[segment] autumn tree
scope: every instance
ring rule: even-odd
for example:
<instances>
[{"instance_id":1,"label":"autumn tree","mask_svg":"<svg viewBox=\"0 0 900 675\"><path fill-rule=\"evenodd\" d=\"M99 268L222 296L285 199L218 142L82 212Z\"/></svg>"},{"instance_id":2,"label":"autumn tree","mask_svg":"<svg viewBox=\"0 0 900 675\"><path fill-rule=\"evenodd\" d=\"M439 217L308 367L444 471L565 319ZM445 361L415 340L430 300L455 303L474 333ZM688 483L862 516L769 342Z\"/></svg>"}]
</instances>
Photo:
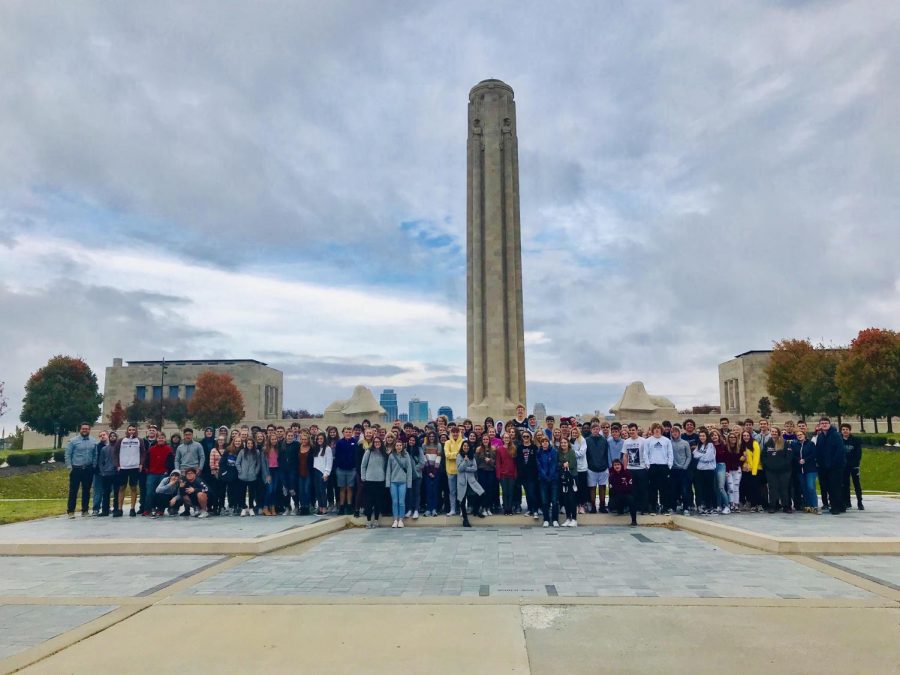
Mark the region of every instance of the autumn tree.
<instances>
[{"instance_id":1,"label":"autumn tree","mask_svg":"<svg viewBox=\"0 0 900 675\"><path fill-rule=\"evenodd\" d=\"M119 430L123 425L126 415L124 406L122 404L121 400L118 400L108 415L108 423L111 430Z\"/></svg>"},{"instance_id":2,"label":"autumn tree","mask_svg":"<svg viewBox=\"0 0 900 675\"><path fill-rule=\"evenodd\" d=\"M134 398L132 401L124 410L125 419L129 425L133 425L138 426L148 418L148 407L145 401Z\"/></svg>"},{"instance_id":3,"label":"autumn tree","mask_svg":"<svg viewBox=\"0 0 900 675\"><path fill-rule=\"evenodd\" d=\"M844 411L836 378L837 368L843 357L845 350L830 349L820 345L803 357L799 368L802 378L800 385L801 395L804 405L810 412L822 413L837 417L840 425Z\"/></svg>"},{"instance_id":4,"label":"autumn tree","mask_svg":"<svg viewBox=\"0 0 900 675\"><path fill-rule=\"evenodd\" d=\"M46 365L31 375L26 384L21 419L32 429L41 433L55 436L54 447L58 447L61 436L77 429L82 422L93 423L99 418L102 397L99 392L96 376L83 359L58 355L51 358Z\"/></svg>"},{"instance_id":5,"label":"autumn tree","mask_svg":"<svg viewBox=\"0 0 900 675\"><path fill-rule=\"evenodd\" d=\"M183 399L171 399L166 402L165 411L165 418L171 421L179 428L183 428L190 417L188 403Z\"/></svg>"},{"instance_id":6,"label":"autumn tree","mask_svg":"<svg viewBox=\"0 0 900 675\"><path fill-rule=\"evenodd\" d=\"M768 396L764 396L759 399L758 406L758 412L762 418L766 419L770 418L773 412L771 402Z\"/></svg>"},{"instance_id":7,"label":"autumn tree","mask_svg":"<svg viewBox=\"0 0 900 675\"><path fill-rule=\"evenodd\" d=\"M886 417L889 432L893 431L891 417L900 411L900 333L886 329L870 328L861 331L852 342L846 356L839 365L836 372L836 379L841 398L848 412L873 419L877 428L877 418Z\"/></svg>"},{"instance_id":8,"label":"autumn tree","mask_svg":"<svg viewBox=\"0 0 900 675\"><path fill-rule=\"evenodd\" d=\"M216 373L212 371L205 371L199 375L194 393L188 408L189 416L198 427L215 426L221 425L230 426L241 420L244 415L244 402L243 397L234 382L232 376L226 373Z\"/></svg>"},{"instance_id":9,"label":"autumn tree","mask_svg":"<svg viewBox=\"0 0 900 675\"><path fill-rule=\"evenodd\" d=\"M8 406L7 399L5 393L5 382L0 381L0 417L4 414Z\"/></svg>"},{"instance_id":10,"label":"autumn tree","mask_svg":"<svg viewBox=\"0 0 900 675\"><path fill-rule=\"evenodd\" d=\"M787 339L775 343L766 371L767 389L776 408L783 411L796 413L802 419L816 411L809 408L804 401L803 388L805 377L803 370L804 361L814 350L809 340Z\"/></svg>"}]
</instances>

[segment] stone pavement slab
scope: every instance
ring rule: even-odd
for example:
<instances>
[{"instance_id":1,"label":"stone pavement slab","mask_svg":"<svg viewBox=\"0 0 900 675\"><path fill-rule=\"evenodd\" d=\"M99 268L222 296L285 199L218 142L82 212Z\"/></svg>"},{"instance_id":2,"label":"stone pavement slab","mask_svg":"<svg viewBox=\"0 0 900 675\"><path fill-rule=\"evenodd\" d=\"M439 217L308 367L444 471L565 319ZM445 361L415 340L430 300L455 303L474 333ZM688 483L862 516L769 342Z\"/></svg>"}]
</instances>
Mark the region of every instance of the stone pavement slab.
<instances>
[{"instance_id":1,"label":"stone pavement slab","mask_svg":"<svg viewBox=\"0 0 900 675\"><path fill-rule=\"evenodd\" d=\"M453 596L627 597L872 599L874 595L783 557L735 554L684 532L645 527L640 534L629 528L607 527L558 530L481 528L468 530L413 528L346 531L328 538L300 555L256 558L213 576L183 592L199 596L385 596L408 597Z\"/></svg>"},{"instance_id":2,"label":"stone pavement slab","mask_svg":"<svg viewBox=\"0 0 900 675\"><path fill-rule=\"evenodd\" d=\"M10 604L0 606L0 659L6 658L41 643L76 627L93 620L116 608L111 605L94 605L90 606L76 605L51 606L35 605L20 605Z\"/></svg>"},{"instance_id":3,"label":"stone pavement slab","mask_svg":"<svg viewBox=\"0 0 900 675\"><path fill-rule=\"evenodd\" d=\"M722 607L628 606L530 607L522 607L530 667L533 673L562 673L574 675L602 672L627 673L708 673L713 674L763 672L820 675L824 673L897 673L900 666L900 613L897 609L781 607Z\"/></svg>"},{"instance_id":4,"label":"stone pavement slab","mask_svg":"<svg viewBox=\"0 0 900 675\"><path fill-rule=\"evenodd\" d=\"M456 672L469 674L528 673L529 667L518 606L440 606L416 605L343 607L339 606L159 606L150 608L22 671L26 673L110 673L110 655L118 655L119 670L134 675L144 674L211 672L255 673L389 673ZM189 657L173 638L173 629L179 626L195 652Z\"/></svg>"},{"instance_id":5,"label":"stone pavement slab","mask_svg":"<svg viewBox=\"0 0 900 675\"><path fill-rule=\"evenodd\" d=\"M69 519L64 516L29 521L0 526L0 543L11 541L97 539L203 538L257 538L302 526L320 520L318 516L234 517L213 517L205 519L173 517L155 519L142 517L131 518L127 516L121 518L95 517Z\"/></svg>"},{"instance_id":6,"label":"stone pavement slab","mask_svg":"<svg viewBox=\"0 0 900 675\"><path fill-rule=\"evenodd\" d=\"M818 516L797 512L793 514L742 513L725 516L713 516L702 518L708 521L745 529L776 537L844 537L848 538L869 537L900 537L900 499L885 497L868 497L864 499L865 511L858 511L854 508L841 515L835 516L824 513Z\"/></svg>"},{"instance_id":7,"label":"stone pavement slab","mask_svg":"<svg viewBox=\"0 0 900 675\"><path fill-rule=\"evenodd\" d=\"M222 556L162 556L147 555L143 556L96 556L74 557L10 556L0 557L0 596L43 597L90 597L135 596L149 593L163 584L171 583L185 575L197 572L202 568L222 560Z\"/></svg>"},{"instance_id":8,"label":"stone pavement slab","mask_svg":"<svg viewBox=\"0 0 900 675\"><path fill-rule=\"evenodd\" d=\"M900 590L900 556L890 555L872 555L866 556L858 555L856 556L822 556L820 559L836 567L858 574L870 579L889 586L895 590Z\"/></svg>"}]
</instances>

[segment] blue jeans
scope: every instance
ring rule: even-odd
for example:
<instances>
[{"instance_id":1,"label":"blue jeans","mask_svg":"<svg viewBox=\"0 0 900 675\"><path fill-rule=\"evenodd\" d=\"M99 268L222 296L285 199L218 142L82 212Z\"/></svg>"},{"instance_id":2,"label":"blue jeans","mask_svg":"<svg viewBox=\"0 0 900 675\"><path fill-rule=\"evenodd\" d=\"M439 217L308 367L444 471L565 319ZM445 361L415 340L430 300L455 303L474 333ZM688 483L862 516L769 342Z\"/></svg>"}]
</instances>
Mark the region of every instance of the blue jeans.
<instances>
[{"instance_id":1,"label":"blue jeans","mask_svg":"<svg viewBox=\"0 0 900 675\"><path fill-rule=\"evenodd\" d=\"M156 497L156 490L159 485L166 476L163 474L149 474L148 472L146 480L147 498L146 503L148 509L153 509L157 502Z\"/></svg>"},{"instance_id":2,"label":"blue jeans","mask_svg":"<svg viewBox=\"0 0 900 675\"><path fill-rule=\"evenodd\" d=\"M803 474L804 502L806 506L814 509L818 508L818 496L816 490L817 472L807 472Z\"/></svg>"},{"instance_id":3,"label":"blue jeans","mask_svg":"<svg viewBox=\"0 0 900 675\"><path fill-rule=\"evenodd\" d=\"M398 520L404 517L405 511L405 497L407 489L407 484L404 482L392 482L390 485L390 489L392 505L392 514L394 519Z\"/></svg>"},{"instance_id":4,"label":"blue jeans","mask_svg":"<svg viewBox=\"0 0 900 675\"><path fill-rule=\"evenodd\" d=\"M421 492L422 478L416 476L412 481L412 487L407 490L405 498L406 507L406 511L418 512L421 499Z\"/></svg>"},{"instance_id":5,"label":"blue jeans","mask_svg":"<svg viewBox=\"0 0 900 675\"><path fill-rule=\"evenodd\" d=\"M103 493L103 483L102 478L99 473L94 473L92 484L92 510L98 512L101 510Z\"/></svg>"},{"instance_id":6,"label":"blue jeans","mask_svg":"<svg viewBox=\"0 0 900 675\"><path fill-rule=\"evenodd\" d=\"M543 518L544 522L549 522L558 521L559 517L558 492L558 485L556 480L547 481L540 478L540 489Z\"/></svg>"},{"instance_id":7,"label":"blue jeans","mask_svg":"<svg viewBox=\"0 0 900 675\"><path fill-rule=\"evenodd\" d=\"M273 469L270 469L270 482L266 486L266 490L264 506L270 508L274 507L276 502L277 496L282 488L282 477L280 472L277 467Z\"/></svg>"},{"instance_id":8,"label":"blue jeans","mask_svg":"<svg viewBox=\"0 0 900 675\"><path fill-rule=\"evenodd\" d=\"M435 475L433 479L426 474L423 478L424 482L426 507L425 507L427 512L436 511L438 507L437 503L440 481L439 475Z\"/></svg>"},{"instance_id":9,"label":"blue jeans","mask_svg":"<svg viewBox=\"0 0 900 675\"><path fill-rule=\"evenodd\" d=\"M536 513L540 507L540 504L538 492L538 487L535 480L530 478L525 478L522 482L525 492L527 510L532 513Z\"/></svg>"},{"instance_id":10,"label":"blue jeans","mask_svg":"<svg viewBox=\"0 0 900 675\"><path fill-rule=\"evenodd\" d=\"M729 500L728 493L726 489L726 475L727 477L726 466L724 463L717 463L716 468L716 500L718 508L724 508L729 506Z\"/></svg>"},{"instance_id":11,"label":"blue jeans","mask_svg":"<svg viewBox=\"0 0 900 675\"><path fill-rule=\"evenodd\" d=\"M298 476L297 493L297 499L300 507L308 509L311 503L311 486L312 476L308 475L309 476Z\"/></svg>"}]
</instances>

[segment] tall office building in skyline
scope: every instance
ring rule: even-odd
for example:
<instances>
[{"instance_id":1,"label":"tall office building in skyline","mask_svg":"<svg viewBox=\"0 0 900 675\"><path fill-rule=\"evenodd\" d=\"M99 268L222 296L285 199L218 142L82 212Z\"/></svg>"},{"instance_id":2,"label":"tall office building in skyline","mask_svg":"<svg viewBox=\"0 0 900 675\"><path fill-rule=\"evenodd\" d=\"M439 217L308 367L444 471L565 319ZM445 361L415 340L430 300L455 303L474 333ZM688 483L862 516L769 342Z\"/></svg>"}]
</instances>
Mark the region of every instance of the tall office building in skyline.
<instances>
[{"instance_id":1,"label":"tall office building in skyline","mask_svg":"<svg viewBox=\"0 0 900 675\"><path fill-rule=\"evenodd\" d=\"M442 406L438 407L437 416L442 416L440 415L446 416L449 421L454 421L453 409L449 406Z\"/></svg>"},{"instance_id":2,"label":"tall office building in skyline","mask_svg":"<svg viewBox=\"0 0 900 675\"><path fill-rule=\"evenodd\" d=\"M408 406L408 417L410 421L426 421L430 419L428 401L423 401L416 397L412 397L409 401Z\"/></svg>"},{"instance_id":3,"label":"tall office building in skyline","mask_svg":"<svg viewBox=\"0 0 900 675\"><path fill-rule=\"evenodd\" d=\"M385 410L384 421L390 423L398 420L398 415L399 411L398 406L397 395L394 389L384 389L381 394L379 402L381 406Z\"/></svg>"}]
</instances>

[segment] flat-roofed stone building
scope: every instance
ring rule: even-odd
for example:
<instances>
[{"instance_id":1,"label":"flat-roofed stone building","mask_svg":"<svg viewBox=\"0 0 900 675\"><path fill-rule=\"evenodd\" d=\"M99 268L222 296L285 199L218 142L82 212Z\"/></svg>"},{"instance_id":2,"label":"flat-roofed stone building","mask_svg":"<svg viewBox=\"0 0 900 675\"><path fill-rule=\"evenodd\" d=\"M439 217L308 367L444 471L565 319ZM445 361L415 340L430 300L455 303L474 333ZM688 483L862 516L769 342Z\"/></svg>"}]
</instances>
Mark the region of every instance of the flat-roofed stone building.
<instances>
[{"instance_id":1,"label":"flat-roofed stone building","mask_svg":"<svg viewBox=\"0 0 900 675\"><path fill-rule=\"evenodd\" d=\"M283 373L259 361L252 359L190 359L158 361L128 361L123 363L123 358L114 358L112 367L106 367L102 420L106 420L118 400L126 406L136 398L140 400L181 399L189 401L193 396L197 379L202 372L209 371L231 374L244 399L244 421L281 420L283 394ZM165 377L161 374L165 364Z\"/></svg>"},{"instance_id":2,"label":"flat-roofed stone building","mask_svg":"<svg viewBox=\"0 0 900 675\"><path fill-rule=\"evenodd\" d=\"M720 406L723 416L734 415L754 418L758 416L758 405L761 398L769 395L767 391L767 380L765 372L771 358L771 350L752 350L740 354L718 366L719 374Z\"/></svg>"}]
</instances>

